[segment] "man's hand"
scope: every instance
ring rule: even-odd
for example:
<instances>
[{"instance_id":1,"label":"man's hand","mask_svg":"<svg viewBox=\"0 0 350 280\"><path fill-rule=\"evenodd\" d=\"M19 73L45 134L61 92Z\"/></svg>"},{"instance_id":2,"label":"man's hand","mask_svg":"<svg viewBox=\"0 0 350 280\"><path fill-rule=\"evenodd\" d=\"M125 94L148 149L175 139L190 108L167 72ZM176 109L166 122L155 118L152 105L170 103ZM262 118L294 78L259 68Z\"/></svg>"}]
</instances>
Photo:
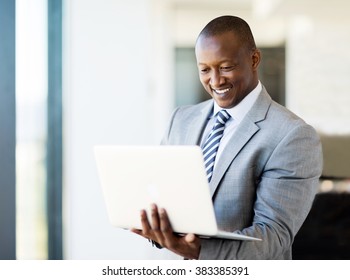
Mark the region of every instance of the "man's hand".
<instances>
[{"instance_id":1,"label":"man's hand","mask_svg":"<svg viewBox=\"0 0 350 280\"><path fill-rule=\"evenodd\" d=\"M149 221L145 210L141 210L140 215L141 216L142 230L135 229L131 229L131 231L148 239L151 239L158 243L162 246L177 254L189 259L198 259L200 250L200 239L193 234L187 234L184 236L179 236L174 233L172 228L166 211L162 208L158 210L157 205L153 204L151 206L151 224Z\"/></svg>"}]
</instances>

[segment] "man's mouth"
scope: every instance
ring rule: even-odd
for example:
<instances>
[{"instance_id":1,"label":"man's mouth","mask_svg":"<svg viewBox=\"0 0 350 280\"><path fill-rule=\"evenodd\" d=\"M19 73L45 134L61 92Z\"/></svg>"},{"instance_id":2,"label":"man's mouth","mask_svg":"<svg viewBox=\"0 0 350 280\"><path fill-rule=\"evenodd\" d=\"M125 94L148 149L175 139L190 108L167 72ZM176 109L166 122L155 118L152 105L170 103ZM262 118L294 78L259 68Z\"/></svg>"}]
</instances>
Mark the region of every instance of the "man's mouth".
<instances>
[{"instance_id":1,"label":"man's mouth","mask_svg":"<svg viewBox=\"0 0 350 280\"><path fill-rule=\"evenodd\" d=\"M231 90L232 87L228 88L222 89L212 89L215 93L221 95L226 93L230 90Z\"/></svg>"}]
</instances>

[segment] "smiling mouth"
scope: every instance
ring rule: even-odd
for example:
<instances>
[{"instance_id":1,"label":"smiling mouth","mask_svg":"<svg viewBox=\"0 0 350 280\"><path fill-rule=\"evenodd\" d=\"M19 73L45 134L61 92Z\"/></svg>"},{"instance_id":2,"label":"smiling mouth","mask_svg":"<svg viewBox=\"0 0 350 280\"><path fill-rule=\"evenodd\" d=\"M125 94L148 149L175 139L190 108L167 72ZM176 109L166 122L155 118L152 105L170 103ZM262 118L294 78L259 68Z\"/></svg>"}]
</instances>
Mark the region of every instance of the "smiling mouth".
<instances>
[{"instance_id":1,"label":"smiling mouth","mask_svg":"<svg viewBox=\"0 0 350 280\"><path fill-rule=\"evenodd\" d=\"M212 89L215 93L221 95L226 93L231 90L232 87L228 88L222 89Z\"/></svg>"}]
</instances>

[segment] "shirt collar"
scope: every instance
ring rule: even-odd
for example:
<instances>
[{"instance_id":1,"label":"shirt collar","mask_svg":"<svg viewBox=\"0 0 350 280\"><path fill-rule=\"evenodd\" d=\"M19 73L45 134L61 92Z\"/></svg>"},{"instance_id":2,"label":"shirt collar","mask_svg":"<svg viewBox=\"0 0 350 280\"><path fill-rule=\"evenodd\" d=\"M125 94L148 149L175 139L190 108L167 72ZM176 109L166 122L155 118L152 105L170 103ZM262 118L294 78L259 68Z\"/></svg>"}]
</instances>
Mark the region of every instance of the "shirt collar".
<instances>
[{"instance_id":1,"label":"shirt collar","mask_svg":"<svg viewBox=\"0 0 350 280\"><path fill-rule=\"evenodd\" d=\"M252 107L259 95L262 90L262 86L260 81L259 81L257 86L238 104L232 108L226 109L225 109L231 116L235 121L237 123L239 123L245 116ZM214 106L213 115L210 117L216 116L217 113L224 108L221 108L214 100Z\"/></svg>"}]
</instances>

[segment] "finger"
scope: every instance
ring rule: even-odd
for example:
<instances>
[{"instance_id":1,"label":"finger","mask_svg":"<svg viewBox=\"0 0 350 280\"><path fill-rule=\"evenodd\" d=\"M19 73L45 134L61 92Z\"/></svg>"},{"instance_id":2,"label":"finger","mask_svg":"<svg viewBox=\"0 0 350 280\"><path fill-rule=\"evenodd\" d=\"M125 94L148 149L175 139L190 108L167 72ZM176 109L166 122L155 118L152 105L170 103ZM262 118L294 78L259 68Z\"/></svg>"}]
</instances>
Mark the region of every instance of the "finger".
<instances>
[{"instance_id":1,"label":"finger","mask_svg":"<svg viewBox=\"0 0 350 280\"><path fill-rule=\"evenodd\" d=\"M170 221L167 214L166 210L163 208L162 207L159 211L160 221L160 229L162 233L171 236L169 235L173 236L173 230L171 226Z\"/></svg>"},{"instance_id":2,"label":"finger","mask_svg":"<svg viewBox=\"0 0 350 280\"><path fill-rule=\"evenodd\" d=\"M193 234L187 234L185 237L185 241L188 243L194 243L196 240L196 236Z\"/></svg>"},{"instance_id":3,"label":"finger","mask_svg":"<svg viewBox=\"0 0 350 280\"><path fill-rule=\"evenodd\" d=\"M152 226L152 230L155 231L159 231L160 229L160 222L159 218L158 209L156 204L152 204L151 206L151 210Z\"/></svg>"},{"instance_id":4,"label":"finger","mask_svg":"<svg viewBox=\"0 0 350 280\"><path fill-rule=\"evenodd\" d=\"M160 219L158 211L158 208L156 204L152 204L151 207L152 225L152 229L154 237L153 239L163 246L164 243L164 237L160 229Z\"/></svg>"},{"instance_id":5,"label":"finger","mask_svg":"<svg viewBox=\"0 0 350 280\"><path fill-rule=\"evenodd\" d=\"M142 235L142 230L140 230L135 228L131 228L130 231L136 234Z\"/></svg>"},{"instance_id":6,"label":"finger","mask_svg":"<svg viewBox=\"0 0 350 280\"><path fill-rule=\"evenodd\" d=\"M141 210L140 213L142 229L142 234L147 237L147 236L151 234L151 228L150 224L148 220L147 214L145 210Z\"/></svg>"},{"instance_id":7,"label":"finger","mask_svg":"<svg viewBox=\"0 0 350 280\"><path fill-rule=\"evenodd\" d=\"M161 208L159 211L160 219L160 227L164 240L165 246L169 248L171 250L176 250L179 245L179 240L181 240L181 238L177 237L174 233L167 213L165 209Z\"/></svg>"}]
</instances>

